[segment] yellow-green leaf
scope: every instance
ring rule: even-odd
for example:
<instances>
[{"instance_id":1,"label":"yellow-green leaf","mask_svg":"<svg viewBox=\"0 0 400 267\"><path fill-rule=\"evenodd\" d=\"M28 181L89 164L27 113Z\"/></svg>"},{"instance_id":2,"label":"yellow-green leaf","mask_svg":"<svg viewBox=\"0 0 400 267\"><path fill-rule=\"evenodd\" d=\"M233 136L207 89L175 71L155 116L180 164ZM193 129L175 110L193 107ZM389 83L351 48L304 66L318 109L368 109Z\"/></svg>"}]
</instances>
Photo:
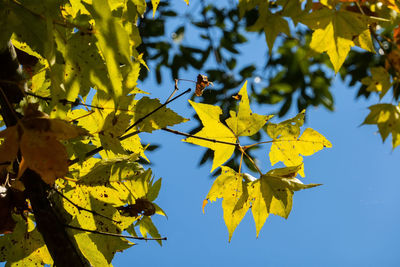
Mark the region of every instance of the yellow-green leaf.
<instances>
[{"instance_id":1,"label":"yellow-green leaf","mask_svg":"<svg viewBox=\"0 0 400 267\"><path fill-rule=\"evenodd\" d=\"M391 104L377 104L369 107L370 112L362 124L377 124L378 128L383 141L385 141L389 134L392 133L392 143L393 149L400 145L400 110L399 106L395 106Z\"/></svg>"},{"instance_id":2,"label":"yellow-green leaf","mask_svg":"<svg viewBox=\"0 0 400 267\"><path fill-rule=\"evenodd\" d=\"M236 138L234 133L227 127L221 122L219 118L222 113L221 107L206 104L198 103L189 100L190 103L196 111L204 127L198 132L194 136L202 138L206 138L211 140L215 140L232 143L236 143ZM234 152L235 146L196 138L192 137L187 137L184 141L212 149L214 152L214 157L211 172L215 169L220 166L228 160Z\"/></svg>"},{"instance_id":3,"label":"yellow-green leaf","mask_svg":"<svg viewBox=\"0 0 400 267\"><path fill-rule=\"evenodd\" d=\"M331 143L322 135L316 131L308 127L303 133L301 137L291 136L290 135L286 136L282 135L280 138L273 140L273 142L269 155L272 166L281 160L286 166L295 166L299 165L304 161L301 155L306 156L311 155L320 150L326 147L332 147ZM300 171L300 175L304 177L304 171L303 166Z\"/></svg>"},{"instance_id":4,"label":"yellow-green leaf","mask_svg":"<svg viewBox=\"0 0 400 267\"><path fill-rule=\"evenodd\" d=\"M368 86L366 90L372 92L380 92L380 98L382 98L392 86L389 73L387 72L385 68L381 67L373 67L375 68L371 68L371 76L365 77L360 81L364 84Z\"/></svg>"},{"instance_id":5,"label":"yellow-green leaf","mask_svg":"<svg viewBox=\"0 0 400 267\"><path fill-rule=\"evenodd\" d=\"M370 35L366 34L369 24L368 17L357 13L344 10L322 8L304 16L301 20L301 22L307 25L314 31L310 45L311 48L320 53L327 52L333 65L335 72L338 72L344 61L351 47L355 45L354 40L362 36L357 42L369 50L370 45L373 41L369 41Z\"/></svg>"},{"instance_id":6,"label":"yellow-green leaf","mask_svg":"<svg viewBox=\"0 0 400 267\"><path fill-rule=\"evenodd\" d=\"M293 118L277 124L268 124L266 132L273 140L273 141L269 155L272 166L281 160L286 166L296 166L301 165L300 175L304 177L304 171L302 163L303 159L301 155L306 156L311 155L325 147L332 147L331 143L323 136L321 134L310 128L305 130L299 139L300 132L300 128L304 122L304 115L305 111L303 111Z\"/></svg>"},{"instance_id":7,"label":"yellow-green leaf","mask_svg":"<svg viewBox=\"0 0 400 267\"><path fill-rule=\"evenodd\" d=\"M133 109L133 120L136 124L140 119L141 121L137 126L140 131L145 132L151 132L165 127L170 126L188 121L189 120L180 116L172 110L165 107L165 106L153 113L149 116L146 116L162 105L158 99L151 99L147 97L142 97L144 98L140 99Z\"/></svg>"},{"instance_id":8,"label":"yellow-green leaf","mask_svg":"<svg viewBox=\"0 0 400 267\"><path fill-rule=\"evenodd\" d=\"M32 218L28 217L27 222L20 216L15 215L13 218L17 223L13 232L9 234L2 235L0 238L0 261L7 261L6 266L43 266L46 264L52 264L53 262L41 235L36 228L30 229L34 225Z\"/></svg>"},{"instance_id":9,"label":"yellow-green leaf","mask_svg":"<svg viewBox=\"0 0 400 267\"><path fill-rule=\"evenodd\" d=\"M242 136L249 136L253 135L259 131L272 116L273 115L261 115L253 113L250 108L248 95L247 92L247 81L246 81L238 94L240 97L240 102L238 112L230 111L231 117L226 120L226 123L229 127L234 133L237 137Z\"/></svg>"},{"instance_id":10,"label":"yellow-green leaf","mask_svg":"<svg viewBox=\"0 0 400 267\"><path fill-rule=\"evenodd\" d=\"M153 238L161 238L161 236L158 231L156 227L149 216L144 216L139 222L139 229L142 235L142 236L147 237L149 233ZM157 240L161 247L162 244L162 242L161 240Z\"/></svg>"},{"instance_id":11,"label":"yellow-green leaf","mask_svg":"<svg viewBox=\"0 0 400 267\"><path fill-rule=\"evenodd\" d=\"M291 167L275 169L265 174L255 181L252 182L249 186L249 199L252 204L252 212L256 227L257 236L270 213L280 216L287 219L292 208L292 202L294 191L318 186L320 184L314 184L304 185L301 181L294 177L301 168L301 166L294 166L296 167Z\"/></svg>"},{"instance_id":12,"label":"yellow-green leaf","mask_svg":"<svg viewBox=\"0 0 400 267\"><path fill-rule=\"evenodd\" d=\"M229 240L230 242L233 233L236 228L245 215L250 206L248 199L248 195L247 186L243 179L242 174L237 173L233 170L225 166L220 167L222 170L221 175L216 179L207 196L206 200L214 201L218 198L223 198L222 205L224 216L225 223L228 229L229 235Z\"/></svg>"}]
</instances>

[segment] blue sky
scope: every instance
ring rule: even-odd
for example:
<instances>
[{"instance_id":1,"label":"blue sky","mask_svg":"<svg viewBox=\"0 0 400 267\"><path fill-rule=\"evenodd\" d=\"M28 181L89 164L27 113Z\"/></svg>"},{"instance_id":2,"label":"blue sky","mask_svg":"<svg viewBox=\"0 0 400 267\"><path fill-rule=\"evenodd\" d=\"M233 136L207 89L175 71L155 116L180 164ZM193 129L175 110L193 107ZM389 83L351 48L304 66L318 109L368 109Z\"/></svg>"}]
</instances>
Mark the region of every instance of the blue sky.
<instances>
[{"instance_id":1,"label":"blue sky","mask_svg":"<svg viewBox=\"0 0 400 267\"><path fill-rule=\"evenodd\" d=\"M322 186L295 193L292 212L287 220L273 215L268 218L257 240L253 219L249 211L233 235L232 241L228 244L228 233L225 225L220 201L207 205L205 215L201 210L201 205L213 182L209 175L211 163L199 167L198 163L205 149L181 142L182 137L164 132L140 136L144 142L162 144L161 148L149 155L154 175L164 179L157 203L167 212L168 220L159 216L153 219L162 235L169 237L162 247L154 242L139 242L137 246L116 255L113 266L241 266L245 265L264 266L400 266L400 256L398 250L400 243L400 211L398 207L400 200L398 190L400 183L398 172L399 149L392 151L390 138L383 144L375 126L360 126L368 113L367 107L378 102L377 98L355 100L355 90L351 90L337 78L331 89L335 100L335 112L330 112L321 107L308 109L306 127L311 127L326 136L334 146L305 159L306 176L303 183L322 183ZM263 35L259 38L252 36L252 43L242 50L240 65L250 62L259 63L265 53L265 41ZM173 89L173 81L166 79L161 86L151 79L140 85L142 89L152 93L152 97L157 97L165 100ZM191 96L185 96L168 106L189 119L194 112L186 101ZM260 161L265 163L262 167L264 171L270 169L267 147L263 147L257 155ZM277 107L252 105L253 110L260 114L267 114L276 111ZM194 122L188 122L175 128L186 132L196 126ZM180 78L195 79L198 73L190 70L181 74ZM181 89L185 89L193 84L182 84ZM297 113L293 111L285 119Z\"/></svg>"}]
</instances>

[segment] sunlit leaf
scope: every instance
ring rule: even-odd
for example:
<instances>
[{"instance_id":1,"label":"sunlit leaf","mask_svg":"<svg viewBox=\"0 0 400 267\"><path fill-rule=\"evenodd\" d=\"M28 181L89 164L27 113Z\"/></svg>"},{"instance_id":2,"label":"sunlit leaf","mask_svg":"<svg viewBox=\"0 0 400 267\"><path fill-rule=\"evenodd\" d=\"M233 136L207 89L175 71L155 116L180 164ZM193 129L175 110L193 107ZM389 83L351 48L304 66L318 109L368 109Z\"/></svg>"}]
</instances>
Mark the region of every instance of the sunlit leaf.
<instances>
[{"instance_id":1,"label":"sunlit leaf","mask_svg":"<svg viewBox=\"0 0 400 267\"><path fill-rule=\"evenodd\" d=\"M305 177L303 166L302 164L303 160L302 156L309 156L326 147L332 147L331 143L322 135L316 131L308 127L299 138L300 128L304 121L304 111L294 118L283 122L279 124L271 124L267 126L267 133L273 140L269 155L272 166L281 160L286 166L297 166L301 164L302 168L299 172L301 176Z\"/></svg>"},{"instance_id":2,"label":"sunlit leaf","mask_svg":"<svg viewBox=\"0 0 400 267\"><path fill-rule=\"evenodd\" d=\"M230 111L231 117L226 120L226 123L229 127L234 133L237 137L242 136L249 136L253 135L259 131L272 116L273 115L261 115L253 113L250 108L248 95L247 92L247 80L243 86L241 90L239 91L238 96L240 96L240 102L238 112Z\"/></svg>"},{"instance_id":3,"label":"sunlit leaf","mask_svg":"<svg viewBox=\"0 0 400 267\"><path fill-rule=\"evenodd\" d=\"M137 127L144 132L151 132L165 127L170 126L184 122L189 120L180 116L169 108L163 107L149 116L148 115L156 109L162 105L158 99L151 99L147 97L142 97L144 98L140 99L133 109L134 114L133 116L133 120L135 123L139 122Z\"/></svg>"},{"instance_id":4,"label":"sunlit leaf","mask_svg":"<svg viewBox=\"0 0 400 267\"><path fill-rule=\"evenodd\" d=\"M301 19L301 22L305 24L314 30L310 46L311 48L320 53L327 52L334 67L335 72L338 72L351 48L351 47L355 45L354 40L362 36L358 43L362 45L362 48L371 49L372 43L370 34L365 32L368 31L369 20L367 16L344 10L322 8L312 12Z\"/></svg>"},{"instance_id":5,"label":"sunlit leaf","mask_svg":"<svg viewBox=\"0 0 400 267\"><path fill-rule=\"evenodd\" d=\"M227 142L234 143L236 142L236 138L233 132L220 121L219 117L222 113L220 107L211 105L193 102L189 100L189 102L193 107L196 110L197 114L202 122L204 127L198 132L193 136L210 139L211 141L201 139L192 137L188 137L183 141L210 148L214 151L214 158L212 167L211 172L229 159L233 153L235 147L232 145L221 143L213 142L212 140L215 140Z\"/></svg>"},{"instance_id":6,"label":"sunlit leaf","mask_svg":"<svg viewBox=\"0 0 400 267\"><path fill-rule=\"evenodd\" d=\"M222 169L221 174L214 182L206 198L208 200L212 202L219 198L223 198L222 205L224 213L224 217L225 223L228 229L229 235L229 241L231 240L232 234L243 218L247 211L250 207L250 203L248 201L248 196L247 185L243 181L242 175L237 173L229 167L223 166L220 168Z\"/></svg>"}]
</instances>

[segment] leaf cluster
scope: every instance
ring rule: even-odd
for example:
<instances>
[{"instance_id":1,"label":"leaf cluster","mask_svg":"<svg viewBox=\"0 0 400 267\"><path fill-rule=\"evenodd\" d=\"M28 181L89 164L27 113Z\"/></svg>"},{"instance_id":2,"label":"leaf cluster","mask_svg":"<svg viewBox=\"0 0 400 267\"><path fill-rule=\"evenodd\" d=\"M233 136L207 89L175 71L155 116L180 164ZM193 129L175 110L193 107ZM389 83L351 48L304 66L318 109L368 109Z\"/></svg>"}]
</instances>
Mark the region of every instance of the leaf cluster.
<instances>
[{"instance_id":1,"label":"leaf cluster","mask_svg":"<svg viewBox=\"0 0 400 267\"><path fill-rule=\"evenodd\" d=\"M226 96L233 95L233 90L250 77L249 84L255 99L261 104L279 104L276 113L280 116L285 115L292 106L296 105L299 112L309 106L321 106L334 111L334 101L331 87L335 74L339 72L343 81L357 90L357 95L366 97L378 93L381 99L388 91L393 97L391 102L398 102L399 97L398 74L398 42L399 6L397 2L392 0L378 1L335 0L329 1L253 1L241 0L238 5L230 3L218 8L211 0L191 5L189 11L177 12L171 3L165 3L163 8L168 15L156 35L146 39L146 30L141 31L145 43L151 43L154 48L158 40L162 40L162 45L153 53L151 48L140 47L146 59L157 67L156 77L160 83L162 79L161 68L170 69L173 78L180 77L188 68L202 70L216 85L203 95L204 102L221 106L225 112L233 108L235 102ZM246 67L236 64L241 52L252 38L249 32L258 32L266 37L265 63L259 64L251 64ZM180 21L171 38L164 38L166 31L163 25L167 25L169 20ZM198 33L200 40L192 40L184 34L189 31ZM378 76L374 75L375 68L385 68L385 74ZM151 25L151 18L146 16L141 19L145 25ZM211 159L208 151L200 162L201 164ZM385 90L377 89L372 83L385 84ZM231 166L237 165L237 161L232 161Z\"/></svg>"},{"instance_id":2,"label":"leaf cluster","mask_svg":"<svg viewBox=\"0 0 400 267\"><path fill-rule=\"evenodd\" d=\"M161 244L163 240L151 216L167 214L155 203L161 187L161 179L156 179L150 168L145 169L138 160L147 160L146 146L140 138L141 134L162 130L186 136L185 142L210 148L213 162L211 171L221 167L222 173L215 181L206 198L209 202L223 197L224 218L229 232L229 239L247 211L251 207L258 234L270 213L287 218L291 210L294 191L314 187L318 184L304 185L296 176L304 176L303 156L309 156L331 144L323 135L310 128L300 131L304 121L304 110L293 118L279 123L269 122L273 115L260 115L251 111L246 81L238 93L236 89L245 79L255 75L256 66L250 65L236 70L236 57L240 52L239 45L247 41L243 30L243 20L250 31L264 31L270 50L281 30L267 27L272 22L281 25L284 34L290 34L286 19L309 21L313 32L308 50L282 50L282 54L298 53L295 58L299 60L314 47L316 31L329 22L316 23L309 3L304 10L299 3L281 1L271 4L264 1L240 1L239 6L221 10L212 5L203 5L199 16L187 14L193 25L204 32L202 38L209 48L205 50L179 44L179 35L184 33L185 27L177 29L174 43L179 46L175 54L170 54L173 46L157 38L164 35L164 18L177 16L166 2L140 0L124 1L0 1L0 24L3 30L0 35L0 51L16 48L24 71L25 80L11 75L0 81L1 110L7 128L0 132L0 176L1 180L0 213L6 218L0 224L0 259L12 267L30 262L35 265L60 264L52 261L56 252L46 239L37 210L25 187L34 179L28 174L34 172L47 184L41 197L49 201L57 223L67 230L72 241L91 266L110 266L115 254L134 245L129 239L155 240ZM203 103L189 100L201 123L201 129L192 134L175 131L168 127L188 121L165 106L191 90L186 91L173 98L178 84L166 103L143 95L148 93L138 87L138 78L148 70L147 62L158 61L154 71L159 78L162 65L168 67L176 79L181 68L203 68L213 55L221 68L207 69L208 76L198 75L196 96L203 96ZM330 96L324 79L318 88L320 70L305 72L315 63L306 64L300 67L308 76L290 90L313 88L323 93L317 98L301 96L306 102L302 107ZM266 144L271 144L268 154L271 165L281 162L287 167L263 171L267 164L260 165L249 151ZM387 124L378 114L373 116L365 123L383 122L382 132L385 137L396 128ZM12 84L23 100L13 102L3 91L7 84ZM272 85L279 89L280 79L292 77L293 69L288 72L280 72ZM241 158L236 170L225 165L235 153ZM257 179L241 170L243 161L260 175ZM329 13L334 21L335 13L328 3L314 12ZM210 28L213 24L219 27L222 32L216 43ZM230 91L235 96L220 106L206 104L222 101ZM371 83L380 79L381 69L377 69L375 77L364 82ZM223 92L203 90L217 80L215 87ZM243 145L243 137L256 143ZM258 18L251 20L250 12L257 12ZM358 27L355 31L358 39L363 33ZM264 135L270 137L267 141L257 142ZM359 21L367 23L363 16L356 14ZM274 63L280 70L282 62L278 60ZM367 45L360 39L361 47Z\"/></svg>"}]
</instances>

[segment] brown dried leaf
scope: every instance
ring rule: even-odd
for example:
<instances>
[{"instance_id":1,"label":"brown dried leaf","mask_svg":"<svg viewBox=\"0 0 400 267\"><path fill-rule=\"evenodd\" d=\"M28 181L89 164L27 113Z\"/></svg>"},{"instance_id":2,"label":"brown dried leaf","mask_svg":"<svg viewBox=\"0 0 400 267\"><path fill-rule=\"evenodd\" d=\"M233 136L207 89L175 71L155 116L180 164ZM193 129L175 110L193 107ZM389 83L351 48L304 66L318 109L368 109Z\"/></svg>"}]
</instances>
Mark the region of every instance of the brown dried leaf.
<instances>
[{"instance_id":1,"label":"brown dried leaf","mask_svg":"<svg viewBox=\"0 0 400 267\"><path fill-rule=\"evenodd\" d=\"M196 87L195 92L196 96L200 96L202 95L205 88L211 84L212 86L213 84L213 83L209 81L208 82L208 77L204 75L199 74L197 77Z\"/></svg>"},{"instance_id":2,"label":"brown dried leaf","mask_svg":"<svg viewBox=\"0 0 400 267\"><path fill-rule=\"evenodd\" d=\"M68 156L65 148L52 134L44 133L32 130L25 130L21 138L20 147L22 156L27 167L38 173L45 182L52 185L57 178L65 176L68 171Z\"/></svg>"}]
</instances>

